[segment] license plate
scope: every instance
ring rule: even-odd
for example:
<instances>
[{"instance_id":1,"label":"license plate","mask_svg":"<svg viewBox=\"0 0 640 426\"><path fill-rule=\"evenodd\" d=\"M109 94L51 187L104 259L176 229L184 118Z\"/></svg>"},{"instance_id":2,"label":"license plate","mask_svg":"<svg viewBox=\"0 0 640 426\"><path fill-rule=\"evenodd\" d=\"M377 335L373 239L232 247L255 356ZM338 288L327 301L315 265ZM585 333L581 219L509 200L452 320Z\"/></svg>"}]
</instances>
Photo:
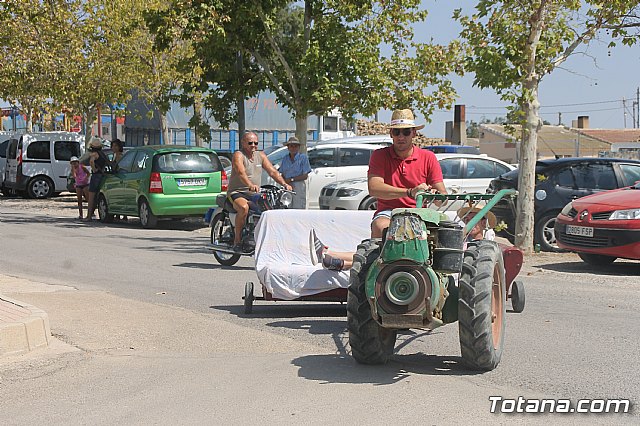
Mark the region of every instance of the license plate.
<instances>
[{"instance_id":1,"label":"license plate","mask_svg":"<svg viewBox=\"0 0 640 426\"><path fill-rule=\"evenodd\" d=\"M177 185L180 186L202 186L206 185L206 179L202 178L198 178L194 179L177 179Z\"/></svg>"},{"instance_id":2,"label":"license plate","mask_svg":"<svg viewBox=\"0 0 640 426\"><path fill-rule=\"evenodd\" d=\"M570 235L582 236L589 237L593 237L594 233L594 228L590 227L574 226L569 226L569 224L566 228L566 233Z\"/></svg>"}]
</instances>

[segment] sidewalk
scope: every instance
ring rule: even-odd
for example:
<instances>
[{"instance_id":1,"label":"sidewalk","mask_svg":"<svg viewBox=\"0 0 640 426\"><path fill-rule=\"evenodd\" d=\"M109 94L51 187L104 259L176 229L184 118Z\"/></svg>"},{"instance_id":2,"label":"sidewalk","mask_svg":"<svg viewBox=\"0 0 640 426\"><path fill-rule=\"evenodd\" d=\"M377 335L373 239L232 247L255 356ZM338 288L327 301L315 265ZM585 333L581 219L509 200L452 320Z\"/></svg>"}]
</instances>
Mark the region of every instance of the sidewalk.
<instances>
[{"instance_id":1,"label":"sidewalk","mask_svg":"<svg viewBox=\"0 0 640 426\"><path fill-rule=\"evenodd\" d=\"M50 326L48 316L44 311L35 307L19 301L8 298L0 294L0 357L7 356L24 354L35 349L48 346L51 338Z\"/></svg>"}]
</instances>

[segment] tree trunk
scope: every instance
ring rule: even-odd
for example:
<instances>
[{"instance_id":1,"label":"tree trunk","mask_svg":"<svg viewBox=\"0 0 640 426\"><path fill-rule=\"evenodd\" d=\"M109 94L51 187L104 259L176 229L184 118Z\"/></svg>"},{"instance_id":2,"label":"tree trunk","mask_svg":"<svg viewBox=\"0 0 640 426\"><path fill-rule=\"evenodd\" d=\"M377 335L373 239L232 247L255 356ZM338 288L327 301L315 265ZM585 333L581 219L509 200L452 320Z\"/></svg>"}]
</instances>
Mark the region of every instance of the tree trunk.
<instances>
[{"instance_id":1,"label":"tree trunk","mask_svg":"<svg viewBox=\"0 0 640 426\"><path fill-rule=\"evenodd\" d=\"M299 140L301 145L300 152L305 153L307 152L307 111L295 111L295 121L296 129L295 133L298 140Z\"/></svg>"},{"instance_id":2,"label":"tree trunk","mask_svg":"<svg viewBox=\"0 0 640 426\"><path fill-rule=\"evenodd\" d=\"M162 142L164 144L169 144L170 140L168 130L167 120L166 113L161 113L163 112L159 111L160 125L161 126Z\"/></svg>"},{"instance_id":3,"label":"tree trunk","mask_svg":"<svg viewBox=\"0 0 640 426\"><path fill-rule=\"evenodd\" d=\"M85 143L85 147L88 147L90 140L92 136L92 126L96 116L94 108L90 108L84 112L83 116L84 116Z\"/></svg>"},{"instance_id":4,"label":"tree trunk","mask_svg":"<svg viewBox=\"0 0 640 426\"><path fill-rule=\"evenodd\" d=\"M33 132L33 108L31 107L26 107L25 109L26 123L26 131L30 133Z\"/></svg>"},{"instance_id":5,"label":"tree trunk","mask_svg":"<svg viewBox=\"0 0 640 426\"><path fill-rule=\"evenodd\" d=\"M520 157L518 189L519 193L516 214L515 245L526 253L531 253L533 248L534 224L534 201L535 179L535 165L537 158L537 148L538 132L541 126L539 115L538 86L538 81L531 82L532 86L527 88L531 94L531 100L525 103L523 107L526 115L526 120L525 129L523 133L523 140L520 146Z\"/></svg>"}]
</instances>

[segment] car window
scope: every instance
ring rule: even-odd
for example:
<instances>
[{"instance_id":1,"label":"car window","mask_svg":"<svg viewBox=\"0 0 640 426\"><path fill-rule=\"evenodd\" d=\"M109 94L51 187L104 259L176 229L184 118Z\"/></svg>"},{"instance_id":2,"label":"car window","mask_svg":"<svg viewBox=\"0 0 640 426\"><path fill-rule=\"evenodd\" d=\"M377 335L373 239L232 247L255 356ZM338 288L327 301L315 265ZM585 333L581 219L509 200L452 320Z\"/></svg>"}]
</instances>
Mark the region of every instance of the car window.
<instances>
[{"instance_id":1,"label":"car window","mask_svg":"<svg viewBox=\"0 0 640 426\"><path fill-rule=\"evenodd\" d=\"M147 162L149 158L149 154L147 152L143 151L139 151L136 156L131 168L132 172L138 172L145 169Z\"/></svg>"},{"instance_id":2,"label":"car window","mask_svg":"<svg viewBox=\"0 0 640 426\"><path fill-rule=\"evenodd\" d=\"M494 165L496 170L496 176L497 176L501 175L510 171L511 169L506 166L499 163L495 163L494 161Z\"/></svg>"},{"instance_id":3,"label":"car window","mask_svg":"<svg viewBox=\"0 0 640 426\"><path fill-rule=\"evenodd\" d=\"M591 174L592 170L585 164L573 166L573 170L577 187L583 189L594 189L596 184L595 183L595 175Z\"/></svg>"},{"instance_id":4,"label":"car window","mask_svg":"<svg viewBox=\"0 0 640 426\"><path fill-rule=\"evenodd\" d=\"M9 140L3 141L5 142L0 143L0 158L6 158L6 154L8 143L9 145Z\"/></svg>"},{"instance_id":5,"label":"car window","mask_svg":"<svg viewBox=\"0 0 640 426\"><path fill-rule=\"evenodd\" d=\"M335 156L335 148L318 148L314 150L309 152L308 156L311 168L326 167L336 167Z\"/></svg>"},{"instance_id":6,"label":"car window","mask_svg":"<svg viewBox=\"0 0 640 426\"><path fill-rule=\"evenodd\" d=\"M371 150L358 148L339 148L339 166L357 166L368 165L371 153Z\"/></svg>"},{"instance_id":7,"label":"car window","mask_svg":"<svg viewBox=\"0 0 640 426\"><path fill-rule=\"evenodd\" d=\"M622 171L625 180L624 185L629 186L633 185L635 182L640 181L640 165L624 164L620 164L620 168Z\"/></svg>"},{"instance_id":8,"label":"car window","mask_svg":"<svg viewBox=\"0 0 640 426\"><path fill-rule=\"evenodd\" d=\"M130 151L126 153L125 153L118 163L118 171L120 171L131 172L136 153L136 151Z\"/></svg>"},{"instance_id":9,"label":"car window","mask_svg":"<svg viewBox=\"0 0 640 426\"><path fill-rule=\"evenodd\" d=\"M15 140L11 140L7 151L7 157L11 159L15 159L16 158L17 152L18 141L14 139Z\"/></svg>"},{"instance_id":10,"label":"car window","mask_svg":"<svg viewBox=\"0 0 640 426\"><path fill-rule=\"evenodd\" d=\"M50 160L50 141L34 141L29 144L27 148L27 157L34 159L41 159Z\"/></svg>"},{"instance_id":11,"label":"car window","mask_svg":"<svg viewBox=\"0 0 640 426\"><path fill-rule=\"evenodd\" d=\"M75 141L55 141L54 144L54 158L57 160L69 161L73 156L77 157L81 157L80 147L80 143Z\"/></svg>"},{"instance_id":12,"label":"car window","mask_svg":"<svg viewBox=\"0 0 640 426\"><path fill-rule=\"evenodd\" d=\"M467 163L465 179L469 179L492 178L497 176L496 173L493 161L482 159L475 159L467 158Z\"/></svg>"},{"instance_id":13,"label":"car window","mask_svg":"<svg viewBox=\"0 0 640 426\"><path fill-rule=\"evenodd\" d=\"M562 168L556 171L556 172L553 176L553 181L556 185L569 188L574 188L576 187L572 170L568 167Z\"/></svg>"},{"instance_id":14,"label":"car window","mask_svg":"<svg viewBox=\"0 0 640 426\"><path fill-rule=\"evenodd\" d=\"M444 179L459 179L462 177L461 168L461 158L450 158L448 159L443 159L439 161L442 171Z\"/></svg>"},{"instance_id":15,"label":"car window","mask_svg":"<svg viewBox=\"0 0 640 426\"><path fill-rule=\"evenodd\" d=\"M612 165L608 164L593 164L595 165L590 165L592 170L596 177L596 189L603 190L607 190L616 189L618 186L614 171Z\"/></svg>"},{"instance_id":16,"label":"car window","mask_svg":"<svg viewBox=\"0 0 640 426\"><path fill-rule=\"evenodd\" d=\"M203 151L179 151L174 152L159 154L154 157L154 166L152 170L163 173L209 173L222 170L222 166L215 153ZM141 160L138 156L135 161Z\"/></svg>"}]
</instances>

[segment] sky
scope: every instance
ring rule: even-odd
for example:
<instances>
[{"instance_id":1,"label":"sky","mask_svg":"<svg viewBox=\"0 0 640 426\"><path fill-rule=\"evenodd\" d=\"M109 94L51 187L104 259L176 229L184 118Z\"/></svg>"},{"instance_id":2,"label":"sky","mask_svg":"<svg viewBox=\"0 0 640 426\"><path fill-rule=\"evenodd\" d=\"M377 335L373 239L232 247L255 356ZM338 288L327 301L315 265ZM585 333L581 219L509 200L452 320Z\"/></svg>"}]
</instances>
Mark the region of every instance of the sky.
<instances>
[{"instance_id":1,"label":"sky","mask_svg":"<svg viewBox=\"0 0 640 426\"><path fill-rule=\"evenodd\" d=\"M572 120L576 120L579 115L589 116L589 128L633 128L632 102L636 100L637 92L640 82L640 46L629 47L619 46L609 51L605 43L593 42L589 47L581 49L588 55L574 55L558 69L543 78L539 88L539 97L541 105L541 118L553 124L558 124L558 113L562 114L562 123L569 126ZM470 0L422 0L422 8L430 11L426 21L415 26L416 40L426 42L432 37L438 42L445 43L457 37L460 27L451 17L453 10L462 7L465 14L472 14L474 2ZM466 120L478 122L484 118L491 120L506 115L506 103L500 100L493 90L481 90L473 87L473 75L469 75L454 80L454 85L460 97L456 103L466 105ZM431 123L426 123L422 117L417 117L418 122L427 124L422 133L430 137L444 137L445 121L453 121L453 111L439 110L433 114ZM379 113L379 120L385 122L390 119L390 112ZM626 127L622 98L627 99Z\"/></svg>"}]
</instances>

